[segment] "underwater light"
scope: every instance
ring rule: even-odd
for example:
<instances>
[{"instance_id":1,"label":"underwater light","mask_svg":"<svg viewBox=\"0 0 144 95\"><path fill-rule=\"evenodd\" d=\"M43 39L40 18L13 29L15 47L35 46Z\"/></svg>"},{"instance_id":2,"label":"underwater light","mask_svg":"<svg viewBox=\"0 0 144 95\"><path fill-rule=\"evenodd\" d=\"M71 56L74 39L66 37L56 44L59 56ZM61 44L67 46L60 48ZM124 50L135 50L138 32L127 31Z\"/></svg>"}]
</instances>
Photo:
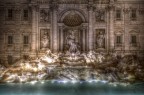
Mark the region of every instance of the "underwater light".
<instances>
[{"instance_id":1,"label":"underwater light","mask_svg":"<svg viewBox=\"0 0 144 95\"><path fill-rule=\"evenodd\" d=\"M38 81L35 80L33 81L29 82L33 85Z\"/></svg>"},{"instance_id":2,"label":"underwater light","mask_svg":"<svg viewBox=\"0 0 144 95\"><path fill-rule=\"evenodd\" d=\"M74 84L78 81L75 80L70 81Z\"/></svg>"},{"instance_id":3,"label":"underwater light","mask_svg":"<svg viewBox=\"0 0 144 95\"><path fill-rule=\"evenodd\" d=\"M69 82L66 80L59 80L58 83L64 83L65 84Z\"/></svg>"}]
</instances>

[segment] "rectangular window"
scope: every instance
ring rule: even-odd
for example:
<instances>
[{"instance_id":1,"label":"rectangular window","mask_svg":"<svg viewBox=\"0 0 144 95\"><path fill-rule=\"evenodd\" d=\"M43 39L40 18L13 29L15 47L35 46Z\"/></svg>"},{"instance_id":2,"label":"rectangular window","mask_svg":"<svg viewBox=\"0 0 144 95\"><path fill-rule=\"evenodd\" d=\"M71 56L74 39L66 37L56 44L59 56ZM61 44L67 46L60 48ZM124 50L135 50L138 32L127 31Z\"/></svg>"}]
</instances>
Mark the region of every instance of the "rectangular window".
<instances>
[{"instance_id":1,"label":"rectangular window","mask_svg":"<svg viewBox=\"0 0 144 95\"><path fill-rule=\"evenodd\" d=\"M116 43L118 44L122 44L122 36L116 36Z\"/></svg>"},{"instance_id":2,"label":"rectangular window","mask_svg":"<svg viewBox=\"0 0 144 95\"><path fill-rule=\"evenodd\" d=\"M11 64L9 65L13 64L13 57L10 55L7 56L8 62L8 64Z\"/></svg>"},{"instance_id":3,"label":"rectangular window","mask_svg":"<svg viewBox=\"0 0 144 95\"><path fill-rule=\"evenodd\" d=\"M132 35L131 38L131 42L132 44L136 44L137 43L137 39L135 35Z\"/></svg>"},{"instance_id":4,"label":"rectangular window","mask_svg":"<svg viewBox=\"0 0 144 95\"><path fill-rule=\"evenodd\" d=\"M132 9L131 12L131 20L136 20L137 16L136 11L136 9Z\"/></svg>"},{"instance_id":5,"label":"rectangular window","mask_svg":"<svg viewBox=\"0 0 144 95\"><path fill-rule=\"evenodd\" d=\"M1 58L0 60L0 64L2 64L3 63Z\"/></svg>"},{"instance_id":6,"label":"rectangular window","mask_svg":"<svg viewBox=\"0 0 144 95\"><path fill-rule=\"evenodd\" d=\"M26 60L30 59L29 58L29 56L27 55L23 55L23 59Z\"/></svg>"},{"instance_id":7,"label":"rectangular window","mask_svg":"<svg viewBox=\"0 0 144 95\"><path fill-rule=\"evenodd\" d=\"M122 10L118 9L116 11L116 20L121 20L121 11Z\"/></svg>"},{"instance_id":8,"label":"rectangular window","mask_svg":"<svg viewBox=\"0 0 144 95\"><path fill-rule=\"evenodd\" d=\"M23 39L23 43L26 44L24 45L29 44L29 36L24 36Z\"/></svg>"},{"instance_id":9,"label":"rectangular window","mask_svg":"<svg viewBox=\"0 0 144 95\"><path fill-rule=\"evenodd\" d=\"M8 9L8 18L10 21L13 17L13 10L12 9Z\"/></svg>"},{"instance_id":10,"label":"rectangular window","mask_svg":"<svg viewBox=\"0 0 144 95\"><path fill-rule=\"evenodd\" d=\"M28 10L24 9L26 10L23 10L23 16L24 20L28 20Z\"/></svg>"},{"instance_id":11,"label":"rectangular window","mask_svg":"<svg viewBox=\"0 0 144 95\"><path fill-rule=\"evenodd\" d=\"M11 44L9 45L13 44L13 36L8 36L8 44Z\"/></svg>"}]
</instances>

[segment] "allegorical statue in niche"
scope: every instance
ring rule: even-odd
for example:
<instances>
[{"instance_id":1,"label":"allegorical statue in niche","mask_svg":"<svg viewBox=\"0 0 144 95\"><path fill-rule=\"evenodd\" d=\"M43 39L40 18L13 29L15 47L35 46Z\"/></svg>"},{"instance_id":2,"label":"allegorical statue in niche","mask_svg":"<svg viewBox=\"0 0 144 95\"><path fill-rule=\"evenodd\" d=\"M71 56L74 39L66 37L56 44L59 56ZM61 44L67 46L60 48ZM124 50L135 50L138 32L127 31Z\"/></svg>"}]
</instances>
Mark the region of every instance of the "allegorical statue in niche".
<instances>
[{"instance_id":1,"label":"allegorical statue in niche","mask_svg":"<svg viewBox=\"0 0 144 95\"><path fill-rule=\"evenodd\" d=\"M48 48L49 44L49 38L47 30L46 32L45 30L41 38L41 48L44 49Z\"/></svg>"},{"instance_id":2,"label":"allegorical statue in niche","mask_svg":"<svg viewBox=\"0 0 144 95\"><path fill-rule=\"evenodd\" d=\"M40 13L40 21L43 22L50 22L50 19L49 12L45 10L41 10Z\"/></svg>"},{"instance_id":3,"label":"allegorical statue in niche","mask_svg":"<svg viewBox=\"0 0 144 95\"><path fill-rule=\"evenodd\" d=\"M78 45L76 41L75 34L76 33L72 30L70 30L69 34L71 34L67 36L66 39L67 45L69 46L69 50L67 50L71 53L76 53L78 50Z\"/></svg>"},{"instance_id":4,"label":"allegorical statue in niche","mask_svg":"<svg viewBox=\"0 0 144 95\"><path fill-rule=\"evenodd\" d=\"M104 32L103 31L100 31L97 37L97 47L100 48L104 48L104 43L105 45L104 40L105 39Z\"/></svg>"}]
</instances>

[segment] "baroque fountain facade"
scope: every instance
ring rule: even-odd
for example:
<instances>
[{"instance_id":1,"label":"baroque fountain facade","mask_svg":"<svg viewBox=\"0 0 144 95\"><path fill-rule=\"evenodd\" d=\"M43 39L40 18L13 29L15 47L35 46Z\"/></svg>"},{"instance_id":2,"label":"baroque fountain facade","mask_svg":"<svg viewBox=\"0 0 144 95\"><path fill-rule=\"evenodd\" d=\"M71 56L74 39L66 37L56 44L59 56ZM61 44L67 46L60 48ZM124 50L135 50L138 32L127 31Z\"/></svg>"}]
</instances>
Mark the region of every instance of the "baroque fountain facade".
<instances>
[{"instance_id":1,"label":"baroque fountain facade","mask_svg":"<svg viewBox=\"0 0 144 95\"><path fill-rule=\"evenodd\" d=\"M1 22L0 30L1 35L0 44L1 42L0 51L0 55L1 69L0 67L1 82L24 82L49 80L70 81L76 82L77 81L93 81L130 83L135 82L138 80L143 81L144 79L144 68L143 61L144 47L143 40L144 36L143 31L143 21L144 10L143 6L144 2L135 0L136 1L109 0L42 0L23 0L19 1L15 0L15 2L7 0L1 2L1 11L6 15L1 15ZM6 4L9 2L11 4Z\"/></svg>"}]
</instances>

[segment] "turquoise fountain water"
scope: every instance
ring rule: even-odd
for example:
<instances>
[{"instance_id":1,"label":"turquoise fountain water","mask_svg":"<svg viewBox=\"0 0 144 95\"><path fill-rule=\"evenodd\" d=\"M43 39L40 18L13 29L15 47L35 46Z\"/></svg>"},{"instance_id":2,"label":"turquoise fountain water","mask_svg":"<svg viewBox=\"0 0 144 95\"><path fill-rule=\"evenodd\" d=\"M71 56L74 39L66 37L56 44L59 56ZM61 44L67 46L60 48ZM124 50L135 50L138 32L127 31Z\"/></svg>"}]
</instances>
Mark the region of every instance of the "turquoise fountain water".
<instances>
[{"instance_id":1,"label":"turquoise fountain water","mask_svg":"<svg viewBox=\"0 0 144 95\"><path fill-rule=\"evenodd\" d=\"M30 60L30 61L19 62L18 64L14 64L12 67L8 68L1 69L0 90L0 95L144 95L144 83L137 83L137 81L143 81L143 66L136 60L134 56L130 55L124 57L120 59L111 55L109 56L107 55L97 54L90 52L87 54L81 54L77 55L75 54L60 56L48 52L48 53L40 58ZM133 71L137 75L134 75L134 73L130 73ZM127 69L132 71L128 72ZM126 67L128 68L123 68ZM52 81L47 81L50 80ZM56 80L58 81L53 81Z\"/></svg>"},{"instance_id":2,"label":"turquoise fountain water","mask_svg":"<svg viewBox=\"0 0 144 95\"><path fill-rule=\"evenodd\" d=\"M21 83L16 84L12 83L4 84L0 84L0 95L144 95L144 83L139 83L131 85L126 86L122 86L118 85L117 86L113 86L106 83L98 82L98 83L80 82L75 83L69 82L65 83L59 82L55 82L50 81L43 83L44 82L33 83L19 84Z\"/></svg>"}]
</instances>

